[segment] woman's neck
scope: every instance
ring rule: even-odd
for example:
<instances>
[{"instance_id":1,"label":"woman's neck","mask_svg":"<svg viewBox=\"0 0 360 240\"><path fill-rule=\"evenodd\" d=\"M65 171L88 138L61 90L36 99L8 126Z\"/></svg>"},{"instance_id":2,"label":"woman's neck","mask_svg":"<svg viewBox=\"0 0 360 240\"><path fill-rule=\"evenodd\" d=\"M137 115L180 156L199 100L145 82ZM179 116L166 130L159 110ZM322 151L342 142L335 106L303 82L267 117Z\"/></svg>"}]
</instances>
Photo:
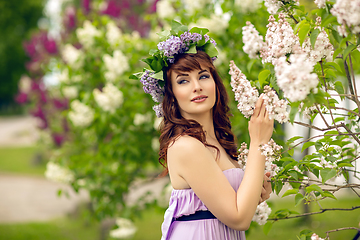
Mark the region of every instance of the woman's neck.
<instances>
[{"instance_id":1,"label":"woman's neck","mask_svg":"<svg viewBox=\"0 0 360 240\"><path fill-rule=\"evenodd\" d=\"M204 115L204 114L196 116L193 116L190 118L196 121L201 125L204 132L205 132L206 140L208 142L212 142L217 139L215 134L213 120L212 114L211 112L208 114Z\"/></svg>"}]
</instances>

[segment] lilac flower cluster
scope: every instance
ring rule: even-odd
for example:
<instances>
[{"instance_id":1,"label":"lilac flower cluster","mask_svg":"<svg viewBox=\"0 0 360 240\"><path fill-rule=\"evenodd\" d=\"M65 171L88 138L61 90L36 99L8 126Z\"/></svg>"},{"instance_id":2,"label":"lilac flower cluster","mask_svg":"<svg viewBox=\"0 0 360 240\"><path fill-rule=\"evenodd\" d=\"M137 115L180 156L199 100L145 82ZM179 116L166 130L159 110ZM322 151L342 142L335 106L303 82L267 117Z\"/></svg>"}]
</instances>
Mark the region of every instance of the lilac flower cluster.
<instances>
[{"instance_id":1,"label":"lilac flower cluster","mask_svg":"<svg viewBox=\"0 0 360 240\"><path fill-rule=\"evenodd\" d=\"M265 156L265 168L264 173L270 172L270 177L272 177L276 175L281 169L275 164L272 162L279 160L281 157L281 152L282 146L276 144L274 140L272 139L266 144L261 144L259 147L261 154ZM249 151L247 147L247 144L243 142L240 147L238 151L239 151L238 162L239 164L241 169L245 170Z\"/></svg>"},{"instance_id":2,"label":"lilac flower cluster","mask_svg":"<svg viewBox=\"0 0 360 240\"><path fill-rule=\"evenodd\" d=\"M186 31L178 37L176 36L170 36L170 38L166 40L161 42L157 45L159 50L167 57L167 61L170 63L174 63L174 56L177 54L186 53L184 52L188 51L191 44L196 43L202 40L202 35L198 33L191 33L188 31ZM210 42L216 46L216 42L207 35L205 33L204 37L206 42L210 40ZM215 59L217 58L213 58L213 62Z\"/></svg>"},{"instance_id":3,"label":"lilac flower cluster","mask_svg":"<svg viewBox=\"0 0 360 240\"><path fill-rule=\"evenodd\" d=\"M253 222L257 222L260 225L264 225L266 223L269 216L271 212L271 209L265 201L258 205L254 215L252 219Z\"/></svg>"},{"instance_id":4,"label":"lilac flower cluster","mask_svg":"<svg viewBox=\"0 0 360 240\"><path fill-rule=\"evenodd\" d=\"M153 109L155 112L157 117L159 118L164 117L163 109L162 107L162 103L158 104L160 105L155 105L154 104Z\"/></svg>"},{"instance_id":5,"label":"lilac flower cluster","mask_svg":"<svg viewBox=\"0 0 360 240\"><path fill-rule=\"evenodd\" d=\"M144 75L141 77L140 81L143 85L143 89L145 93L147 93L151 95L153 100L158 103L162 102L164 95L164 88L160 86L158 82L159 80L152 77L151 76L153 73L147 70L146 70Z\"/></svg>"},{"instance_id":6,"label":"lilac flower cluster","mask_svg":"<svg viewBox=\"0 0 360 240\"><path fill-rule=\"evenodd\" d=\"M263 97L267 112L269 113L269 117L270 119L274 119L280 123L288 122L289 118L289 114L287 111L288 102L283 99L279 100L278 96L274 90L272 90L270 86L266 85L265 87L264 85L264 92Z\"/></svg>"}]
</instances>

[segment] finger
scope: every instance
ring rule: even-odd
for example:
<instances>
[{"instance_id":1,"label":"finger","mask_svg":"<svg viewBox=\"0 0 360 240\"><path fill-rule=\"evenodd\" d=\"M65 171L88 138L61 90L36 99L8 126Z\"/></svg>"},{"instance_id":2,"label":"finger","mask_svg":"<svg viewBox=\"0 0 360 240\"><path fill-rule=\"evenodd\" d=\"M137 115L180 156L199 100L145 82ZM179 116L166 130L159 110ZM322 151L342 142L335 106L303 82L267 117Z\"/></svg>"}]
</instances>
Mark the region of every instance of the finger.
<instances>
[{"instance_id":1,"label":"finger","mask_svg":"<svg viewBox=\"0 0 360 240\"><path fill-rule=\"evenodd\" d=\"M266 107L263 101L261 107L260 111L259 116L264 117L265 117L265 115L267 111L266 112Z\"/></svg>"},{"instance_id":2,"label":"finger","mask_svg":"<svg viewBox=\"0 0 360 240\"><path fill-rule=\"evenodd\" d=\"M256 103L254 111L253 116L257 117L259 115L263 101L262 96L261 94L260 96Z\"/></svg>"},{"instance_id":3,"label":"finger","mask_svg":"<svg viewBox=\"0 0 360 240\"><path fill-rule=\"evenodd\" d=\"M269 178L271 173L270 172L266 172L265 175L267 178L268 180Z\"/></svg>"}]
</instances>

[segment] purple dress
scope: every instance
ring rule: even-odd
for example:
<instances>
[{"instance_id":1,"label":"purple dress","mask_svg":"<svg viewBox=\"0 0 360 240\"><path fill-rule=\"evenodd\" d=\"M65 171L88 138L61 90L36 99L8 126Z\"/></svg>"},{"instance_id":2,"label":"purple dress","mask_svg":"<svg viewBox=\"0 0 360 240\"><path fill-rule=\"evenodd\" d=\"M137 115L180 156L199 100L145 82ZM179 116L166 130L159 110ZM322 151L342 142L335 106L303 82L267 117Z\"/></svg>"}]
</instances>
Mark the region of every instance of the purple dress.
<instances>
[{"instance_id":1,"label":"purple dress","mask_svg":"<svg viewBox=\"0 0 360 240\"><path fill-rule=\"evenodd\" d=\"M228 227L218 220L216 219L209 219L189 221L172 221L173 218L177 218L184 215L189 215L194 213L197 211L201 211L208 210L204 204L191 189L182 189L178 190L174 189L171 194L169 206L165 213L164 220L161 228L162 232L162 236L161 240L240 240L245 240L245 232L232 229ZM222 171L235 191L239 188L241 182L245 172L239 168L233 168Z\"/></svg>"}]
</instances>

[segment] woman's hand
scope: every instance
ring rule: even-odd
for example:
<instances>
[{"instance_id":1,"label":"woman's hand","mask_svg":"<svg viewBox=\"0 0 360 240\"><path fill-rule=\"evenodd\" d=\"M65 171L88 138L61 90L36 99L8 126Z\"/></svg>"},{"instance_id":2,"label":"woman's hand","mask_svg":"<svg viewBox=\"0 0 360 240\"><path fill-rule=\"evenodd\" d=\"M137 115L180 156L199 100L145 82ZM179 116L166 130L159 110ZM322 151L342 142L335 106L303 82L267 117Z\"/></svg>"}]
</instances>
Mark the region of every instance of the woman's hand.
<instances>
[{"instance_id":1,"label":"woman's hand","mask_svg":"<svg viewBox=\"0 0 360 240\"><path fill-rule=\"evenodd\" d=\"M265 106L262 96L260 96L256 104L254 112L249 122L249 123L248 127L251 141L256 143L257 144L263 144L267 143L270 139L272 135L273 131L274 119L270 120L267 112Z\"/></svg>"},{"instance_id":2,"label":"woman's hand","mask_svg":"<svg viewBox=\"0 0 360 240\"><path fill-rule=\"evenodd\" d=\"M270 173L268 172L264 175L263 186L259 202L259 204L268 199L269 199L270 195L272 191L271 182L268 181L270 176Z\"/></svg>"}]
</instances>

